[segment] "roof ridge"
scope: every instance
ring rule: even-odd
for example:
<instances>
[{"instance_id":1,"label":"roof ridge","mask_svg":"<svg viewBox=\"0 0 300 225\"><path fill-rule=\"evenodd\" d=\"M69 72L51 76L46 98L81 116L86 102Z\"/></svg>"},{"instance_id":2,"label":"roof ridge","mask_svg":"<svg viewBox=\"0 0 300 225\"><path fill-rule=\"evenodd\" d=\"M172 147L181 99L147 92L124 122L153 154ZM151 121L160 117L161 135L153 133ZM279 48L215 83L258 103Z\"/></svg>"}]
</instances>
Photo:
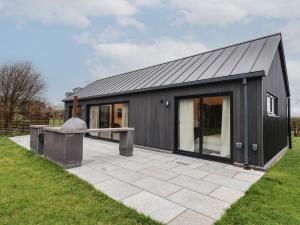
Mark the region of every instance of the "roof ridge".
<instances>
[{"instance_id":1,"label":"roof ridge","mask_svg":"<svg viewBox=\"0 0 300 225\"><path fill-rule=\"evenodd\" d=\"M102 78L95 80L96 81L103 80L114 77L119 76L130 73L136 72L140 70L147 69L152 67L161 65L169 63L176 61L185 59L187 58L196 56L208 53L219 50L235 46L243 44L250 42L253 42L262 39L267 38L278 35L282 36L281 32L271 34L262 36L257 38L251 39L233 44L218 48L213 49L199 53L176 59L160 63L154 65L148 66L141 68L133 70L128 71L123 73L117 74L110 76Z\"/></svg>"}]
</instances>

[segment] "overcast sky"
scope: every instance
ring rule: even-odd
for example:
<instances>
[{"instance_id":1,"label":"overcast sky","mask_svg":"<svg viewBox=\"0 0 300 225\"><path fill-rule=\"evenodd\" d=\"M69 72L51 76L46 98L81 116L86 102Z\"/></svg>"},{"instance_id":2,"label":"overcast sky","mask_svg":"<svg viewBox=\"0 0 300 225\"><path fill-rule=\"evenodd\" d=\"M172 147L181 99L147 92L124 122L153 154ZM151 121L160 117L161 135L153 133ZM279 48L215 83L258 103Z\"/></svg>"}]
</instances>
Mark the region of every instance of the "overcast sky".
<instances>
[{"instance_id":1,"label":"overcast sky","mask_svg":"<svg viewBox=\"0 0 300 225\"><path fill-rule=\"evenodd\" d=\"M198 53L242 41L277 32L282 32L292 96L293 110L293 115L300 113L300 0L239 0L145 0L0 0L0 63L20 61L31 61L36 69L42 73L48 84L47 98L54 104L59 104L66 91L78 86L82 87L92 81L118 73Z\"/></svg>"}]
</instances>

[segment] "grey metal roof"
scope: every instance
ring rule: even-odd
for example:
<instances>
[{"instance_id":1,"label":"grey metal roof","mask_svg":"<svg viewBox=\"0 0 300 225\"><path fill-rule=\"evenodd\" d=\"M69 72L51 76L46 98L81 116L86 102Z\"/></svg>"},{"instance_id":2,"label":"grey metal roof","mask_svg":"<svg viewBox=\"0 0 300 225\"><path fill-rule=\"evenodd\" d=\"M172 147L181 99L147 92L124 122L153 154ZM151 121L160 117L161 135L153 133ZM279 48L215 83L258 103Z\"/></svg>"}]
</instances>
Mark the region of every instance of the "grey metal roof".
<instances>
[{"instance_id":1,"label":"grey metal roof","mask_svg":"<svg viewBox=\"0 0 300 225\"><path fill-rule=\"evenodd\" d=\"M243 76L248 76L248 77L267 74L281 39L281 34L274 34L272 35L263 37L253 40L210 51L187 57L129 72L98 80L88 85L65 99L67 101L72 99L74 95L78 95L79 99L112 95L117 95L123 93L129 93L161 88L189 85L191 84L202 83L239 78Z\"/></svg>"}]
</instances>

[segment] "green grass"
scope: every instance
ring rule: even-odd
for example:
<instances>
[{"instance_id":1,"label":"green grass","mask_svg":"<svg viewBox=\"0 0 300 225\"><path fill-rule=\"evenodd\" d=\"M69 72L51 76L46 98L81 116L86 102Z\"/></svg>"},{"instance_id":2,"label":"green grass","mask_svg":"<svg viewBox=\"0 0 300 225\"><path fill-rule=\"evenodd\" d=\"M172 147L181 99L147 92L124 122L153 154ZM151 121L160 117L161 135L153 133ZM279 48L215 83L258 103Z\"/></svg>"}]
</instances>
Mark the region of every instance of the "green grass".
<instances>
[{"instance_id":1,"label":"green grass","mask_svg":"<svg viewBox=\"0 0 300 225\"><path fill-rule=\"evenodd\" d=\"M61 168L46 160L23 149L12 142L6 137L0 137L0 224L29 224L59 224L63 225L72 224L118 224L127 225L144 224L153 225L158 223L143 215L138 213L134 210L130 209L101 193L85 182L66 172Z\"/></svg>"},{"instance_id":2,"label":"green grass","mask_svg":"<svg viewBox=\"0 0 300 225\"><path fill-rule=\"evenodd\" d=\"M245 197L241 199L228 210L221 220L216 223L216 225L300 225L300 138L294 138L293 143L293 150L290 150L278 163L267 172L261 180L251 187L249 191L246 193Z\"/></svg>"}]
</instances>

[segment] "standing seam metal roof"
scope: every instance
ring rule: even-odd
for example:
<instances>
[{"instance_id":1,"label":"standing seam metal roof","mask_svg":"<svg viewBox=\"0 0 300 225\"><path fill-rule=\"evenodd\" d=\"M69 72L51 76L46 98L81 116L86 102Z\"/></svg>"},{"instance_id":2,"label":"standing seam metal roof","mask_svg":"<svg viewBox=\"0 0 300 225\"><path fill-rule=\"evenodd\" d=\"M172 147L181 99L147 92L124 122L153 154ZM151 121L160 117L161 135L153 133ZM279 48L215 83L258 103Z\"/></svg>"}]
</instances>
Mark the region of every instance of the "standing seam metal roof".
<instances>
[{"instance_id":1,"label":"standing seam metal roof","mask_svg":"<svg viewBox=\"0 0 300 225\"><path fill-rule=\"evenodd\" d=\"M100 97L107 95L116 95L119 93L125 93L135 91L141 91L154 88L178 86L190 83L209 80L210 81L217 78L232 78L229 76L261 72L267 73L269 69L281 39L281 34L275 34L263 37L253 40L233 45L210 51L160 64L137 70L98 80L88 85L64 100L71 100L75 94L80 98Z\"/></svg>"}]
</instances>

